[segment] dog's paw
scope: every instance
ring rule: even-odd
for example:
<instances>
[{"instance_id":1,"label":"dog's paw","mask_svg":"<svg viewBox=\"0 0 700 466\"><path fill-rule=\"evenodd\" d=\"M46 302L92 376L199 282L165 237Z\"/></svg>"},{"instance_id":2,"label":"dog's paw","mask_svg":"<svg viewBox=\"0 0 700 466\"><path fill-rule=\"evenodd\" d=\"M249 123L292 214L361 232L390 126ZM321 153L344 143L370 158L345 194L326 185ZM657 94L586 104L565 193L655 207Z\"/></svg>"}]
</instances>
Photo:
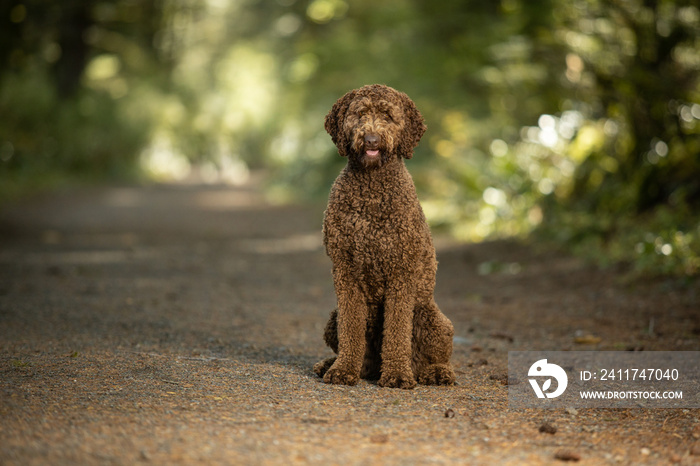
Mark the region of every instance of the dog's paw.
<instances>
[{"instance_id":1,"label":"dog's paw","mask_svg":"<svg viewBox=\"0 0 700 466\"><path fill-rule=\"evenodd\" d=\"M318 362L313 367L314 373L323 378L325 374L333 364L337 357L331 357Z\"/></svg>"},{"instance_id":2,"label":"dog's paw","mask_svg":"<svg viewBox=\"0 0 700 466\"><path fill-rule=\"evenodd\" d=\"M407 373L383 374L377 384L382 387L390 388L413 389L416 385L416 381L412 374L409 372Z\"/></svg>"},{"instance_id":3,"label":"dog's paw","mask_svg":"<svg viewBox=\"0 0 700 466\"><path fill-rule=\"evenodd\" d=\"M342 368L336 367L336 363L325 372L323 379L325 383L341 385L356 385L360 377L356 374L354 374L349 371Z\"/></svg>"},{"instance_id":4,"label":"dog's paw","mask_svg":"<svg viewBox=\"0 0 700 466\"><path fill-rule=\"evenodd\" d=\"M418 382L425 385L453 385L455 382L455 373L450 364L433 364L420 371L418 378Z\"/></svg>"}]
</instances>

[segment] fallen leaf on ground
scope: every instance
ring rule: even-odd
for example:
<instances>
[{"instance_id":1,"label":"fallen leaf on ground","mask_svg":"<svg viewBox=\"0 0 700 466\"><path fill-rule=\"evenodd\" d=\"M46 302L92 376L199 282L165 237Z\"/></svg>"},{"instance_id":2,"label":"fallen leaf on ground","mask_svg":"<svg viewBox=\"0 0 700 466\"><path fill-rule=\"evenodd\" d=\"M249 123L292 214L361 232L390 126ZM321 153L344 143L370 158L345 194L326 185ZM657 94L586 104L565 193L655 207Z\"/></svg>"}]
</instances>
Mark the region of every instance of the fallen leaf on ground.
<instances>
[{"instance_id":1,"label":"fallen leaf on ground","mask_svg":"<svg viewBox=\"0 0 700 466\"><path fill-rule=\"evenodd\" d=\"M590 334L582 336L576 337L575 336L574 342L577 344L589 344L587 345L597 344L601 342L602 340L601 338Z\"/></svg>"},{"instance_id":2,"label":"fallen leaf on ground","mask_svg":"<svg viewBox=\"0 0 700 466\"><path fill-rule=\"evenodd\" d=\"M561 461L568 461L577 462L581 460L581 455L575 451L569 450L560 450L555 453L554 458Z\"/></svg>"},{"instance_id":3,"label":"fallen leaf on ground","mask_svg":"<svg viewBox=\"0 0 700 466\"><path fill-rule=\"evenodd\" d=\"M514 337L506 333L502 332L494 332L489 335L493 338L505 340L512 343L514 341Z\"/></svg>"},{"instance_id":4,"label":"fallen leaf on ground","mask_svg":"<svg viewBox=\"0 0 700 466\"><path fill-rule=\"evenodd\" d=\"M557 428L551 424L547 422L544 422L539 428L539 432L541 433L554 434L557 432Z\"/></svg>"},{"instance_id":5,"label":"fallen leaf on ground","mask_svg":"<svg viewBox=\"0 0 700 466\"><path fill-rule=\"evenodd\" d=\"M369 441L373 443L387 443L389 439L389 438L388 434L375 434L371 436L370 435Z\"/></svg>"}]
</instances>

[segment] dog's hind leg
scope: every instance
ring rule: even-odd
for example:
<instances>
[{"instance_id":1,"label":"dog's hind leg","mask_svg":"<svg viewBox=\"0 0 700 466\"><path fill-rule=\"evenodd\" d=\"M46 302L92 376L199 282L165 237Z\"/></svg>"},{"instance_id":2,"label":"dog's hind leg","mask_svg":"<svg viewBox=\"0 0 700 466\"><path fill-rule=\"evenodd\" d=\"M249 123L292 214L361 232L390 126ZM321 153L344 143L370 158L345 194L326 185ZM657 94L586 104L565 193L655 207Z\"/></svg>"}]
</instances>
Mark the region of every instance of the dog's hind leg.
<instances>
[{"instance_id":1,"label":"dog's hind leg","mask_svg":"<svg viewBox=\"0 0 700 466\"><path fill-rule=\"evenodd\" d=\"M455 381L455 374L450 361L452 350L454 330L451 322L439 309L432 299L429 304L416 307L414 314L413 337L413 353L412 364L418 383L426 385L452 385Z\"/></svg>"},{"instance_id":2,"label":"dog's hind leg","mask_svg":"<svg viewBox=\"0 0 700 466\"><path fill-rule=\"evenodd\" d=\"M334 309L331 313L324 331L324 340L329 347L337 354L338 350L337 318L337 309ZM320 361L313 366L313 370L319 377L323 377L328 370L336 360L335 356Z\"/></svg>"}]
</instances>

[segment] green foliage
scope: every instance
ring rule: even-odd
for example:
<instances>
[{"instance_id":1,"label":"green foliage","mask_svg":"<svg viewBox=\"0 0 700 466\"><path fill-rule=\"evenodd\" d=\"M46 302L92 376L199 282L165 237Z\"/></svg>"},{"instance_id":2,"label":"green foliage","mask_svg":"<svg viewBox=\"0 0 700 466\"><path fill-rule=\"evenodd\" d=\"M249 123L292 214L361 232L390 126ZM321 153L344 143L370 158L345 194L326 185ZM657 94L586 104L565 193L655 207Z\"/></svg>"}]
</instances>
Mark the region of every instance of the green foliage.
<instances>
[{"instance_id":1,"label":"green foliage","mask_svg":"<svg viewBox=\"0 0 700 466\"><path fill-rule=\"evenodd\" d=\"M563 3L555 13L560 18L558 33L568 46L566 78L584 123L567 144L552 146L552 151L568 157L577 165L573 177L564 184L556 182L554 192L541 204L545 210L545 222L539 230L544 234L569 244L603 264L622 261L631 262L636 272L649 274L698 275L700 208L700 136L698 77L700 62L687 51L697 48L700 35L700 14L693 2L667 1L649 4L638 2L601 2L590 0L584 8Z\"/></svg>"},{"instance_id":2,"label":"green foliage","mask_svg":"<svg viewBox=\"0 0 700 466\"><path fill-rule=\"evenodd\" d=\"M632 275L661 275L694 277L700 273L700 221L697 214L693 214L686 209L673 209L666 206L661 206L641 216L601 217L580 211L558 212L536 230L536 237L542 240L568 245L574 252L605 267L620 263L630 264Z\"/></svg>"},{"instance_id":3,"label":"green foliage","mask_svg":"<svg viewBox=\"0 0 700 466\"><path fill-rule=\"evenodd\" d=\"M631 262L640 273L698 274L700 201L700 59L700 10L693 0L458 1L392 0L381 2L334 0L301 0L213 2L203 0L139 2L120 0L72 3L62 8L51 2L37 1L11 4L1 17L0 59L5 66L0 76L0 181L7 182L61 172L115 176L138 169L157 179L181 179L196 165L205 181L241 182L250 168L263 168L272 174L271 195L284 199L324 197L343 163L323 129L323 118L334 101L349 90L375 81L407 91L424 114L429 128L410 165L431 224L465 240L538 234L594 256L600 263Z\"/></svg>"},{"instance_id":4,"label":"green foliage","mask_svg":"<svg viewBox=\"0 0 700 466\"><path fill-rule=\"evenodd\" d=\"M10 3L9 10L2 10L3 33L0 38L6 46L0 55L4 66L0 78L0 180L2 184L0 194L5 196L26 186L37 186L65 179L79 180L132 177L137 171L137 162L140 151L150 136L150 119L143 109L143 94L139 92L137 73L129 69L128 54L124 49L139 50L131 44L120 43L114 36L105 41L107 33L96 25L104 4L95 4L90 12L87 4L71 4L62 9L56 5L40 2ZM107 53L109 47L121 53ZM104 42L104 46L89 47Z\"/></svg>"},{"instance_id":5,"label":"green foliage","mask_svg":"<svg viewBox=\"0 0 700 466\"><path fill-rule=\"evenodd\" d=\"M2 161L0 165L0 179L4 179L6 184L29 182L64 176L98 178L122 178L134 173L136 158L148 135L148 123L134 114L129 103L116 101L108 95L87 89L68 100L60 102L53 87L45 75L39 71L15 76L9 75L4 77L0 94L0 113L4 116L0 125L0 139L2 146Z\"/></svg>"}]
</instances>

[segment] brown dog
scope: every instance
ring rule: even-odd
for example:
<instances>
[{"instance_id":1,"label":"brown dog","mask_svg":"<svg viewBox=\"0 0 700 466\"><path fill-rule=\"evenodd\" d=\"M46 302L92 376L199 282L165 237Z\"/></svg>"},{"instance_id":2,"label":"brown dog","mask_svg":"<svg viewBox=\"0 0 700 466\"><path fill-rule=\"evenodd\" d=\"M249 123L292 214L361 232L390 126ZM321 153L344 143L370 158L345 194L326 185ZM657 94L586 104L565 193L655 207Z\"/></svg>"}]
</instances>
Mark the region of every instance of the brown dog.
<instances>
[{"instance_id":1,"label":"brown dog","mask_svg":"<svg viewBox=\"0 0 700 466\"><path fill-rule=\"evenodd\" d=\"M335 103L325 120L325 127L342 156L348 156L348 164L333 184L324 220L324 243L333 265L333 278L339 308L332 312L323 338L337 356L317 363L313 369L327 383L354 385L360 378L379 379L378 385L385 387L414 388L416 384L454 384L455 376L451 364L453 328L449 319L442 314L433 298L437 263L429 229L418 200L413 182L402 160L410 158L426 129L421 114L407 95L384 85L370 85L347 93Z\"/></svg>"}]
</instances>

